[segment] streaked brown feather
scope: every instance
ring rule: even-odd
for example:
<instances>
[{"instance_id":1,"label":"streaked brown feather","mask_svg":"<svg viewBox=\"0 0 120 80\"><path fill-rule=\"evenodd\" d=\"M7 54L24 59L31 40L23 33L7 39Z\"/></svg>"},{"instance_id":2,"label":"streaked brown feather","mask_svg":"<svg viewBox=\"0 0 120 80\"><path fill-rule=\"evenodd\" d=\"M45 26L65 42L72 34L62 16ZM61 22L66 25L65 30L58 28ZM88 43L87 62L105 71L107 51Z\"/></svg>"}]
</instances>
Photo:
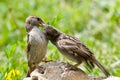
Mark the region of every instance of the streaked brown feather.
<instances>
[{"instance_id":1,"label":"streaked brown feather","mask_svg":"<svg viewBox=\"0 0 120 80\"><path fill-rule=\"evenodd\" d=\"M57 41L58 45L57 46L64 49L67 49L67 51L73 51L79 55L77 56L87 57L85 58L90 57L94 54L84 45L84 44L80 42L80 40L74 37L68 36L69 35L65 36L63 34L61 38L60 36L60 40Z\"/></svg>"},{"instance_id":2,"label":"streaked brown feather","mask_svg":"<svg viewBox=\"0 0 120 80\"><path fill-rule=\"evenodd\" d=\"M58 48L61 53L69 59L74 61L78 63L82 63L80 62L85 61L88 65L90 68L94 67L94 63L95 64L104 72L106 76L109 76L110 75L107 71L95 58L93 54L86 45L83 44L78 38L71 36L70 36L66 34L62 33L50 26L45 24L44 22L43 25L45 29L45 31L49 40Z\"/></svg>"}]
</instances>

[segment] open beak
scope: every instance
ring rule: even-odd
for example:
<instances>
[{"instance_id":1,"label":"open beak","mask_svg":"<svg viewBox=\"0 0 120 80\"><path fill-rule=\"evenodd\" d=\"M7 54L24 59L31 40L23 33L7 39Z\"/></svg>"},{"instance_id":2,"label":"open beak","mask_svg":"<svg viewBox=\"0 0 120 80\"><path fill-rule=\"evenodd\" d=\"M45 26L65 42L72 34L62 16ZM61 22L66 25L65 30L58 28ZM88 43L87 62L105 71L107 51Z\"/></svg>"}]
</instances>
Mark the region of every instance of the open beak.
<instances>
[{"instance_id":1,"label":"open beak","mask_svg":"<svg viewBox=\"0 0 120 80\"><path fill-rule=\"evenodd\" d=\"M40 21L39 24L38 22L39 26L43 27L42 23Z\"/></svg>"}]
</instances>

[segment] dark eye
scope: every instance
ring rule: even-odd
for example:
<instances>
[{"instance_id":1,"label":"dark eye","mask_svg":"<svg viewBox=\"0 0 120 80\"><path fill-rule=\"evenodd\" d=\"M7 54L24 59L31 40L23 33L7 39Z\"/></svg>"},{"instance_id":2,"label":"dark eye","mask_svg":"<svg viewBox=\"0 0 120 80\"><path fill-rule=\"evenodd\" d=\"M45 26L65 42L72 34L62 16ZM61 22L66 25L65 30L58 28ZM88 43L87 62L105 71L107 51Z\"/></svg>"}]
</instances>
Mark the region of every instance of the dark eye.
<instances>
[{"instance_id":1,"label":"dark eye","mask_svg":"<svg viewBox=\"0 0 120 80\"><path fill-rule=\"evenodd\" d=\"M40 18L37 18L38 21L40 21Z\"/></svg>"}]
</instances>

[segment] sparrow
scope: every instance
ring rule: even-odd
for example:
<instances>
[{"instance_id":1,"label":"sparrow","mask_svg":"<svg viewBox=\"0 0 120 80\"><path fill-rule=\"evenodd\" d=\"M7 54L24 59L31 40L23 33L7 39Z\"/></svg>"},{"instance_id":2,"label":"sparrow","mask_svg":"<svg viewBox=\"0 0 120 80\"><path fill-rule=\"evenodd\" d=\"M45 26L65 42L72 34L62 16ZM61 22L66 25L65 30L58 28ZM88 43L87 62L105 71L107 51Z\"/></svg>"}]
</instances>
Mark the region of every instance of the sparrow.
<instances>
[{"instance_id":1,"label":"sparrow","mask_svg":"<svg viewBox=\"0 0 120 80\"><path fill-rule=\"evenodd\" d=\"M54 28L49 25L45 24L41 18L41 23L40 23L42 27L44 27L45 32L48 39L49 40L54 44L61 53L69 59L77 63L77 64L74 65L74 67L76 67L82 63L83 62L87 63L90 68L94 68L94 64L96 64L103 72L107 77L110 76L109 72L99 63L101 62L98 62L94 55L88 47L77 38L66 34L61 32Z\"/></svg>"},{"instance_id":2,"label":"sparrow","mask_svg":"<svg viewBox=\"0 0 120 80\"><path fill-rule=\"evenodd\" d=\"M36 16L30 16L26 18L25 25L26 30L27 34L27 48L26 52L27 54L27 58L29 69L27 73L27 76L25 77L30 77L30 73L37 67L39 66L39 64L45 56L46 54L48 41L44 32L42 32L39 28L40 24L38 24L42 21L40 21L41 19Z\"/></svg>"}]
</instances>

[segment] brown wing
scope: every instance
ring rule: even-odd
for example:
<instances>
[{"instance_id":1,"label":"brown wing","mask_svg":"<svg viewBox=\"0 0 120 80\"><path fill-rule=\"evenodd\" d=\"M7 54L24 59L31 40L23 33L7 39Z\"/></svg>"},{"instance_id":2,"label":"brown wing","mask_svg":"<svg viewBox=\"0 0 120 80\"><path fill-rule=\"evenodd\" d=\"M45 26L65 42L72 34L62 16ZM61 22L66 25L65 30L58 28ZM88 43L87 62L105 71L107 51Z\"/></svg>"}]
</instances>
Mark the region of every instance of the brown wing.
<instances>
[{"instance_id":1,"label":"brown wing","mask_svg":"<svg viewBox=\"0 0 120 80\"><path fill-rule=\"evenodd\" d=\"M27 36L27 51L26 49L27 56L28 56L30 49L31 45L29 41L29 33Z\"/></svg>"},{"instance_id":2,"label":"brown wing","mask_svg":"<svg viewBox=\"0 0 120 80\"><path fill-rule=\"evenodd\" d=\"M57 41L59 42L57 42L58 44L57 45L60 49L69 53L70 52L77 53L74 55L77 55L84 58L91 57L93 53L82 43L81 44L80 40L74 37L67 35L62 35L61 39Z\"/></svg>"}]
</instances>

